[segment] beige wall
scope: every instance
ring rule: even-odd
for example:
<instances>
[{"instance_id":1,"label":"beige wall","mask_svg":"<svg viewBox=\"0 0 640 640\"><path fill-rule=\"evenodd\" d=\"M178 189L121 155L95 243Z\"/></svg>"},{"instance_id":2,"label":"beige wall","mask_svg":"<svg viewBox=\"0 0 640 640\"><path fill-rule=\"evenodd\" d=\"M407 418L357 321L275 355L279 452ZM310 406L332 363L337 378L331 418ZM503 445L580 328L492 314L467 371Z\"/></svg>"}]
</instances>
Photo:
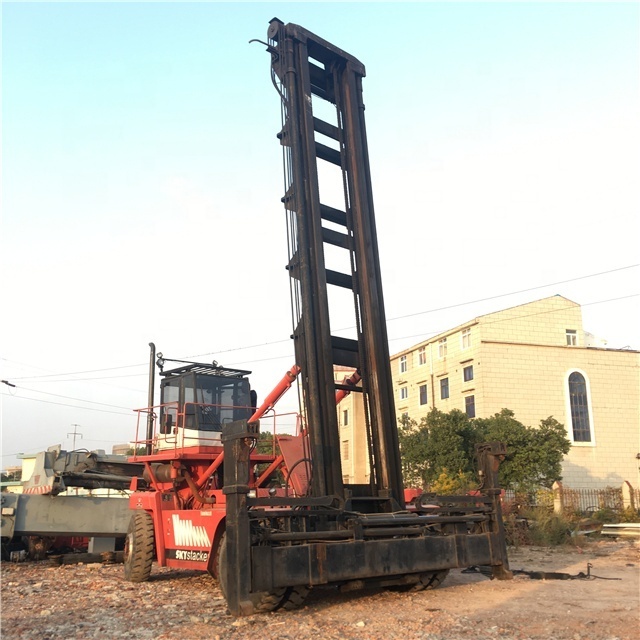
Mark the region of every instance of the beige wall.
<instances>
[{"instance_id":1,"label":"beige wall","mask_svg":"<svg viewBox=\"0 0 640 640\"><path fill-rule=\"evenodd\" d=\"M391 364L396 410L399 417L404 413L419 421L421 417L426 416L429 410L434 407L446 412L456 408L465 410L464 397L475 393L478 382L477 367L480 350L479 325L474 321L449 334L441 334L436 340L424 343L391 358ZM474 379L466 383L463 378L463 370L470 366L474 367ZM449 398L441 398L441 382L444 378L448 381L449 391ZM420 388L427 385L427 404L421 404ZM468 330L468 346L463 346L461 334ZM401 366L402 356L406 357L407 370L403 372ZM440 340L446 340L446 352L440 349ZM421 364L420 351L424 347L424 364ZM401 391L404 387L407 397L403 399Z\"/></svg>"},{"instance_id":2,"label":"beige wall","mask_svg":"<svg viewBox=\"0 0 640 640\"><path fill-rule=\"evenodd\" d=\"M483 342L482 371L484 390L481 416L489 416L506 407L514 411L517 419L527 425L536 426L544 418L552 416L565 425L570 439L573 434L568 392L568 376L573 370L582 373L588 386L592 443L574 443L563 464L563 480L569 486L591 488L620 485L625 479L638 487L638 461L635 456L640 450L640 355L636 352L564 347L546 347Z\"/></svg>"},{"instance_id":3,"label":"beige wall","mask_svg":"<svg viewBox=\"0 0 640 640\"><path fill-rule=\"evenodd\" d=\"M479 318L483 340L496 340L504 342L523 342L533 344L539 344L561 346L566 346L566 329L575 330L577 337L577 346L584 346L584 333L582 327L582 317L580 305L560 296L554 296L545 299L514 307Z\"/></svg>"},{"instance_id":4,"label":"beige wall","mask_svg":"<svg viewBox=\"0 0 640 640\"><path fill-rule=\"evenodd\" d=\"M343 481L350 484L365 484L369 482L369 469L365 419L361 393L353 392L345 398L337 405L338 423L340 434L342 469ZM341 382L353 373L353 369L342 367L335 367L334 376L336 382Z\"/></svg>"},{"instance_id":5,"label":"beige wall","mask_svg":"<svg viewBox=\"0 0 640 640\"><path fill-rule=\"evenodd\" d=\"M640 451L640 356L639 352L586 348L580 306L560 296L548 298L480 317L393 356L391 362L397 416L406 413L418 422L433 406L447 413L454 408L465 411L465 397L474 396L476 417L487 417L505 408L513 410L517 419L528 426L537 426L542 419L552 416L565 425L571 438L571 416L568 398L568 376L575 369L583 374L589 387L590 415L593 439L591 443L575 443L562 466L566 486L593 488L619 485L624 479L640 487L639 462L635 457ZM449 399L441 399L440 380L448 378ZM420 405L420 385L428 387L428 403ZM567 345L567 329L576 332L576 345ZM464 382L463 370L473 365L473 380ZM425 364L420 363L419 350L425 349ZM446 339L446 356L439 348L441 341ZM401 360L404 356L407 370L401 372ZM401 389L406 389L406 398L401 398ZM463 332L467 337L463 345Z\"/></svg>"}]
</instances>

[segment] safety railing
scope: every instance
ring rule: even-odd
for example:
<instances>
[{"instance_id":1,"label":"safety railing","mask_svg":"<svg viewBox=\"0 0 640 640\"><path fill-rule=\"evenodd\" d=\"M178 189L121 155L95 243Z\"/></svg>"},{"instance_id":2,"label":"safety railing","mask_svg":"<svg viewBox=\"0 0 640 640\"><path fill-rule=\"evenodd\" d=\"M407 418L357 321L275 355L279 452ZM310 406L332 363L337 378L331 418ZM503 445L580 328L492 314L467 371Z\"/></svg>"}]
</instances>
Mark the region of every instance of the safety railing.
<instances>
[{"instance_id":1,"label":"safety railing","mask_svg":"<svg viewBox=\"0 0 640 640\"><path fill-rule=\"evenodd\" d=\"M224 416L224 412L245 413L248 418L254 409L250 407L199 403L185 403L184 410L180 411L179 402L172 402L134 410L137 415L135 438L133 442L134 458L145 455L149 444L153 453L168 453L172 450L176 453L180 450L192 447L222 447L221 436L223 427L235 419L230 416ZM260 433L270 433L271 454L276 456L277 442L277 435L299 435L304 428L301 416L296 412L287 412L277 415L272 409L260 417ZM159 425L161 416L173 416L169 424ZM151 439L147 437L149 414L152 419ZM196 416L195 420L189 419Z\"/></svg>"}]
</instances>

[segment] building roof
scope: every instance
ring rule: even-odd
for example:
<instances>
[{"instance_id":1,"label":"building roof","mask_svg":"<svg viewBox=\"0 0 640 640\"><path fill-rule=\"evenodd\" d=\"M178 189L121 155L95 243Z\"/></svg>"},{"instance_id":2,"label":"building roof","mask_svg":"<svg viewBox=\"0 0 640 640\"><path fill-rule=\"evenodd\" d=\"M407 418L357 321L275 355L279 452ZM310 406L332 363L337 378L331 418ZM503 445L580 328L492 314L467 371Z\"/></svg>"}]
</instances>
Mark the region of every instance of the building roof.
<instances>
[{"instance_id":1,"label":"building roof","mask_svg":"<svg viewBox=\"0 0 640 640\"><path fill-rule=\"evenodd\" d=\"M478 316L452 328L436 334L425 340L421 341L410 347L409 347L390 356L393 359L413 351L421 346L436 342L448 336L456 333L468 327L479 324L492 316L539 303L548 300L563 299L569 304L566 308L575 307L581 308L579 304L559 294L516 305Z\"/></svg>"}]
</instances>

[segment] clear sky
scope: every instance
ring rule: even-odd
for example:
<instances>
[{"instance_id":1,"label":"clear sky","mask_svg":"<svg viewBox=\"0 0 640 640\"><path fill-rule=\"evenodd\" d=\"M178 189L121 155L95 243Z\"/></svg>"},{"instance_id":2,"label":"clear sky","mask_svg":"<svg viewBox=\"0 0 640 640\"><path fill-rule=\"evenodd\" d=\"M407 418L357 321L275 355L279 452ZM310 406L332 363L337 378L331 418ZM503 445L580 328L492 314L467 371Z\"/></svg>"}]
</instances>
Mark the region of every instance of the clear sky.
<instances>
[{"instance_id":1,"label":"clear sky","mask_svg":"<svg viewBox=\"0 0 640 640\"><path fill-rule=\"evenodd\" d=\"M1 377L17 386L2 385L2 468L15 463L16 452L34 452L58 443L70 450L74 427L82 436L75 444L94 450L132 439L136 427L132 408L145 406L149 340L168 357L210 360L254 370L253 384L262 398L293 362L282 185L279 99L270 82L270 56L250 38L265 39L270 18L298 23L359 58L365 65L364 97L391 353L482 314L558 293L582 305L585 330L609 340L609 346L640 348L639 192L640 160L640 27L638 3L6 3L2 4L2 114ZM294 407L294 394L282 406Z\"/></svg>"}]
</instances>

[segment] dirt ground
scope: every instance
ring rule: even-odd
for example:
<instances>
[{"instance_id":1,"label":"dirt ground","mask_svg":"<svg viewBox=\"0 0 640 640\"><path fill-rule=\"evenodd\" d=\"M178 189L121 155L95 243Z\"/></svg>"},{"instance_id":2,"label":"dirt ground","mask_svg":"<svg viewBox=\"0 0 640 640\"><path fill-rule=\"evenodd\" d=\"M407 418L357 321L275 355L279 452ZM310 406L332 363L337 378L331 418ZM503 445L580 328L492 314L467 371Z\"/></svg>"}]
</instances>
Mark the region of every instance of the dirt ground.
<instances>
[{"instance_id":1,"label":"dirt ground","mask_svg":"<svg viewBox=\"0 0 640 640\"><path fill-rule=\"evenodd\" d=\"M124 580L122 565L95 564L54 566L48 562L2 563L2 594L1 637L6 640L102 639L215 640L247 638L254 640L296 639L437 640L471 639L638 640L640 636L640 546L638 542L610 539L592 543L584 550L572 548L552 549L525 547L509 550L511 569L585 573L590 562L592 574L610 579L574 580L535 580L519 575L511 581L493 581L480 574L453 570L443 585L435 590L413 593L378 590L343 594L331 589L313 589L303 608L292 612L280 612L237 619L230 616L216 583L206 574L154 568L150 582L135 585Z\"/></svg>"}]
</instances>

